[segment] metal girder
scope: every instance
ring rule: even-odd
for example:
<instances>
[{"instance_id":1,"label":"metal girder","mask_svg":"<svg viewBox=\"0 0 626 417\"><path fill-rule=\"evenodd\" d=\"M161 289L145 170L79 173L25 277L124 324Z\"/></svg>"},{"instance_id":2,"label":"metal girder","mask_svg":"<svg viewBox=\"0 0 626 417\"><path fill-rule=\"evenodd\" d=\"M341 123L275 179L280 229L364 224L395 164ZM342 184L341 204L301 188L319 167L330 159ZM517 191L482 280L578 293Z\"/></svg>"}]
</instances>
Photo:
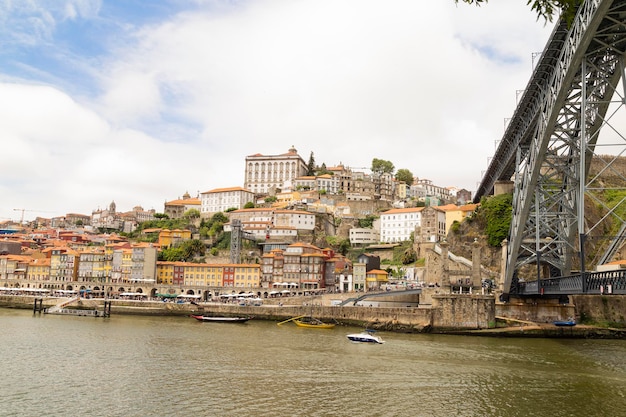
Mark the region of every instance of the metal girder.
<instances>
[{"instance_id":1,"label":"metal girder","mask_svg":"<svg viewBox=\"0 0 626 417\"><path fill-rule=\"evenodd\" d=\"M616 184L623 183L623 188L614 191L626 191L626 176L611 166L617 157L626 155L626 142L622 133L611 125L611 118L626 113L624 78L624 60L626 48L626 0L585 0L569 30L562 21L553 33L476 195L475 201L492 192L495 181L514 179L513 215L509 238L504 293L509 295L512 283L521 272L536 274L536 278L569 275L574 268L586 269L586 243L591 232L599 233L602 221L611 216L620 226L626 222L623 215L626 200L605 202L607 189L600 178L608 173L617 178ZM603 218L593 222L585 218L585 203L603 207ZM608 132L608 143L597 141L601 132ZM596 168L590 176L592 161ZM610 150L612 157L602 153Z\"/></svg>"}]
</instances>

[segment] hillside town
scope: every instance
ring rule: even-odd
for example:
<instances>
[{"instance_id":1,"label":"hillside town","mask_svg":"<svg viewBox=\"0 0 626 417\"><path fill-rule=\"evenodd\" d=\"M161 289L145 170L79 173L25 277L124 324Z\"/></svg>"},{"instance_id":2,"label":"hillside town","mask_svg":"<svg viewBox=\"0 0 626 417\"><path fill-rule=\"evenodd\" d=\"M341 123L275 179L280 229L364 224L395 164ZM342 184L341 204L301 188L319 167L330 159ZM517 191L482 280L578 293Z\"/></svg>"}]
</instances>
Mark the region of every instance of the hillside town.
<instances>
[{"instance_id":1,"label":"hillside town","mask_svg":"<svg viewBox=\"0 0 626 417\"><path fill-rule=\"evenodd\" d=\"M191 297L205 300L231 294L249 294L259 298L286 295L382 290L399 281L405 286L424 285L423 278L410 265L394 272L380 265L391 249L403 244L418 252L421 243L443 242L455 222L461 222L477 209L468 190L438 186L428 179L413 178L410 184L393 175L393 165L384 160L383 169L366 168L313 166L313 153L307 163L292 146L286 153L275 155L254 154L245 158L245 181L243 186L211 189L192 197L187 191L180 197L165 202L162 213L136 206L127 212L119 212L114 201L105 209L93 210L92 215L69 213L64 216L23 221L26 209L14 209L21 214L20 222L0 222L0 287L7 291L41 291L111 297L156 298ZM202 241L201 255L191 260L167 260L163 252L191 241ZM216 216L224 216L220 231L230 234L229 246L218 251L214 241L200 226ZM161 227L143 228L142 224L161 220L188 220L188 227L173 229ZM348 249L360 249L352 260L347 255ZM213 247L208 256L202 253Z\"/></svg>"}]
</instances>

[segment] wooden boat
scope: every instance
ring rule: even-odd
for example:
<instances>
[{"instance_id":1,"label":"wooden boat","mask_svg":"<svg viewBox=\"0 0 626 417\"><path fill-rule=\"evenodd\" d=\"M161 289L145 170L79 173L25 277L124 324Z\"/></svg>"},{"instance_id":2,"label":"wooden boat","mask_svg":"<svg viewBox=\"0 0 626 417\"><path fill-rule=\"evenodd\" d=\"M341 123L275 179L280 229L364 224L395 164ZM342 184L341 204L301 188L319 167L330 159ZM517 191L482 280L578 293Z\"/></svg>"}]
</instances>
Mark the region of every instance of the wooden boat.
<instances>
[{"instance_id":1,"label":"wooden boat","mask_svg":"<svg viewBox=\"0 0 626 417\"><path fill-rule=\"evenodd\" d=\"M293 321L297 326L307 328L330 329L335 327L335 323L325 323L318 319L308 316L306 317L302 317L297 319L293 319Z\"/></svg>"},{"instance_id":2,"label":"wooden boat","mask_svg":"<svg viewBox=\"0 0 626 417\"><path fill-rule=\"evenodd\" d=\"M198 321L205 322L213 322L234 323L245 323L253 317L232 317L214 316L192 315L190 316Z\"/></svg>"}]
</instances>

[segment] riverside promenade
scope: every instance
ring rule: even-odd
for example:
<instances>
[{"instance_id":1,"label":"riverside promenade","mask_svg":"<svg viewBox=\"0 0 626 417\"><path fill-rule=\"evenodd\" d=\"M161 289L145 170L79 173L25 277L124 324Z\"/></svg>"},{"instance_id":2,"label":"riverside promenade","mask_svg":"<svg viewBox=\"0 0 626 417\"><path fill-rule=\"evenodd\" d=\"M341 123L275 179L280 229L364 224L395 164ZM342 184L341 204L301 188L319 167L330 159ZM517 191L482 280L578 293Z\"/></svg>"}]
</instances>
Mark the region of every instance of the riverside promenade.
<instances>
[{"instance_id":1,"label":"riverside promenade","mask_svg":"<svg viewBox=\"0 0 626 417\"><path fill-rule=\"evenodd\" d=\"M297 316L310 315L324 321L334 322L341 326L354 326L403 333L432 333L474 336L506 337L585 338L626 339L626 329L583 325L564 328L558 327L551 323L539 323L496 316L489 318L488 326L462 320L456 327L446 311L450 305L443 305L419 307L389 307L343 306L331 305L330 299L318 299L316 303L309 303L310 299L294 297L291 299L277 300L258 306L246 306L230 303L211 302L203 303L123 300L111 299L111 317L118 315L187 316L199 314L218 316L250 316L256 320L281 321ZM16 296L1 295L0 300L0 308L33 309L37 298L43 308L50 308L65 299L56 297ZM104 299L81 299L68 307L100 310L104 308ZM479 298L489 306L489 297L466 297L461 300L476 305ZM459 297L446 297L446 301L453 300L455 308ZM449 316L445 321L440 320L442 316Z\"/></svg>"}]
</instances>

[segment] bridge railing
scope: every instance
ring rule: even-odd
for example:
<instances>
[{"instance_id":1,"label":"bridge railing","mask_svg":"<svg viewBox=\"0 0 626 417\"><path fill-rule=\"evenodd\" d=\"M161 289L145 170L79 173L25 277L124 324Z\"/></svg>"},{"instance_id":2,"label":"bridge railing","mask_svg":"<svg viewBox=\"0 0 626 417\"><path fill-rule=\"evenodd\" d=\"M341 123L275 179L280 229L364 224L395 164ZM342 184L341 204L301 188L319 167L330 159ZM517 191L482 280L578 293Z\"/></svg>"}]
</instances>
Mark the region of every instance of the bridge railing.
<instances>
[{"instance_id":1,"label":"bridge railing","mask_svg":"<svg viewBox=\"0 0 626 417\"><path fill-rule=\"evenodd\" d=\"M626 294L626 270L617 270L613 271L589 272L563 277L545 279L540 281L518 282L519 295L560 295L583 294Z\"/></svg>"}]
</instances>

